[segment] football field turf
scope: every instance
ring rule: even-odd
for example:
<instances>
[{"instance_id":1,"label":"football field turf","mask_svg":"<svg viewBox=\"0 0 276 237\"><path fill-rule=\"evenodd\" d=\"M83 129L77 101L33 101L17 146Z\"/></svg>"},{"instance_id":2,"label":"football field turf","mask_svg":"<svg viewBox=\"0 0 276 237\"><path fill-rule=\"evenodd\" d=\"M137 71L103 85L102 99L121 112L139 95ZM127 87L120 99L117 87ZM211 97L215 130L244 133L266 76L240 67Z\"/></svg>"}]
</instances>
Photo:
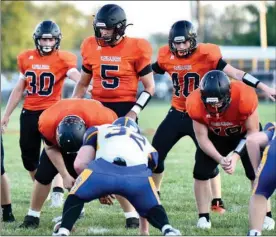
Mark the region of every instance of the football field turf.
<instances>
[{"instance_id":1,"label":"football field turf","mask_svg":"<svg viewBox=\"0 0 276 237\"><path fill-rule=\"evenodd\" d=\"M181 231L182 235L241 235L245 236L248 230L248 203L250 196L250 187L249 182L245 176L241 162L238 162L237 168L233 176L227 175L221 168L222 180L222 191L223 197L227 210L225 215L211 214L212 229L204 231L196 229L197 215L195 200L193 192L193 179L192 175L194 160L195 147L191 139L185 137L180 140L176 146L172 149L167 158L165 164L166 169L161 190L161 201L167 211L170 221L173 226ZM19 119L20 109L17 109L12 116L6 133L3 136L5 152L5 168L11 182L11 189L13 208L16 219L15 223L2 225L1 235L51 235L53 226L52 219L57 216L61 215L62 208L54 209L49 207L50 201L46 202L41 212L40 227L35 230L29 230L19 229L18 227L22 222L28 210L29 206L32 189L32 183L28 173L24 170L20 155L19 140ZM123 213L117 201L113 206L100 205L99 200L85 205L86 210L85 217L78 221L76 225L76 230L72 235L138 235L138 230L127 230L124 228L125 220ZM151 102L141 114L139 118L140 125L151 141L155 130L158 126L165 116L169 108L169 103ZM275 104L269 103L264 103L259 106L260 119L263 125L269 121L275 121ZM276 216L276 199L274 193L272 200L274 219ZM159 231L151 227L150 235L161 235ZM262 235L276 235L276 230L268 232L266 230Z\"/></svg>"}]
</instances>

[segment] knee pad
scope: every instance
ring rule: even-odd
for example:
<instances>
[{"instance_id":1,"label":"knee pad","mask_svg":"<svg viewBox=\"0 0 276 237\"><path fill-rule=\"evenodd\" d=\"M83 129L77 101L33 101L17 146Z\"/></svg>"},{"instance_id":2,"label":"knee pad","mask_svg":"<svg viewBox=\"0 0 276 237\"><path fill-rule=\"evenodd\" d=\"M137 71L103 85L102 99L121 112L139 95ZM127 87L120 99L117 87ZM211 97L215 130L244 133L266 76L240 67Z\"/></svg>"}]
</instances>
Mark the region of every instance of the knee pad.
<instances>
[{"instance_id":1,"label":"knee pad","mask_svg":"<svg viewBox=\"0 0 276 237\"><path fill-rule=\"evenodd\" d=\"M210 174L211 173L207 174L209 173L199 172L195 172L194 170L193 175L194 179L201 180L202 180L202 181L211 179L215 177L219 174L219 169L217 168Z\"/></svg>"},{"instance_id":2,"label":"knee pad","mask_svg":"<svg viewBox=\"0 0 276 237\"><path fill-rule=\"evenodd\" d=\"M42 174L39 169L38 169L35 175L35 180L42 184L43 185L47 185L51 184L51 183L54 178L55 177L52 177L48 176L50 177L45 177L45 174Z\"/></svg>"},{"instance_id":3,"label":"knee pad","mask_svg":"<svg viewBox=\"0 0 276 237\"><path fill-rule=\"evenodd\" d=\"M161 173L164 171L164 160L160 159L158 159L158 164L156 168L153 172L154 173L158 173L156 174Z\"/></svg>"}]
</instances>

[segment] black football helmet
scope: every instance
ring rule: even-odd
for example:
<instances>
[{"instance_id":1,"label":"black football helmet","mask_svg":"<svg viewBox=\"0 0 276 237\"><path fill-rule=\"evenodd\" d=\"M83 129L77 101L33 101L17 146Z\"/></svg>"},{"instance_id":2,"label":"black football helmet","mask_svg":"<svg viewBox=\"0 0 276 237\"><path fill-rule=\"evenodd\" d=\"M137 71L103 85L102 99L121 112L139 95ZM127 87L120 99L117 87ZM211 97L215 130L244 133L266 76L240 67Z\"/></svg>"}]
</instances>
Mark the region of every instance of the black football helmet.
<instances>
[{"instance_id":1,"label":"black football helmet","mask_svg":"<svg viewBox=\"0 0 276 237\"><path fill-rule=\"evenodd\" d=\"M103 47L113 45L122 37L124 36L126 27L127 27L126 23L127 21L125 11L119 6L115 4L107 4L100 8L96 15L94 19L93 25L96 39L98 44L99 45ZM104 36L103 38L100 29L113 29L114 31L112 35L113 36L108 37Z\"/></svg>"},{"instance_id":2,"label":"black football helmet","mask_svg":"<svg viewBox=\"0 0 276 237\"><path fill-rule=\"evenodd\" d=\"M56 139L58 144L62 151L63 151L69 154L72 153L77 153L80 148L82 145L83 141L83 137L86 131L86 127L85 123L83 119L77 116L73 115L69 115L69 116L64 117L60 123L59 124L56 131Z\"/></svg>"},{"instance_id":3,"label":"black football helmet","mask_svg":"<svg viewBox=\"0 0 276 237\"><path fill-rule=\"evenodd\" d=\"M206 109L211 116L218 116L227 109L230 104L231 100L230 81L229 77L223 72L218 70L212 70L205 74L202 79L200 84L201 98L206 108Z\"/></svg>"},{"instance_id":4,"label":"black football helmet","mask_svg":"<svg viewBox=\"0 0 276 237\"><path fill-rule=\"evenodd\" d=\"M54 22L49 20L47 20L39 23L36 27L34 32L33 37L34 42L37 49L41 55L46 55L50 54L55 50L59 49L62 36L59 26ZM55 38L56 42L54 46L52 47L49 46L45 47L46 46L42 47L40 44L40 39L43 38Z\"/></svg>"},{"instance_id":5,"label":"black football helmet","mask_svg":"<svg viewBox=\"0 0 276 237\"><path fill-rule=\"evenodd\" d=\"M170 50L175 56L180 57L186 57L188 56L196 49L197 45L197 34L195 29L192 23L188 21L184 20L181 20L174 23L171 28L169 33L169 37L168 41ZM184 54L185 55L181 56L176 52L178 51L175 46L174 43L186 42L188 39L190 42L190 47L187 49L181 50Z\"/></svg>"}]
</instances>

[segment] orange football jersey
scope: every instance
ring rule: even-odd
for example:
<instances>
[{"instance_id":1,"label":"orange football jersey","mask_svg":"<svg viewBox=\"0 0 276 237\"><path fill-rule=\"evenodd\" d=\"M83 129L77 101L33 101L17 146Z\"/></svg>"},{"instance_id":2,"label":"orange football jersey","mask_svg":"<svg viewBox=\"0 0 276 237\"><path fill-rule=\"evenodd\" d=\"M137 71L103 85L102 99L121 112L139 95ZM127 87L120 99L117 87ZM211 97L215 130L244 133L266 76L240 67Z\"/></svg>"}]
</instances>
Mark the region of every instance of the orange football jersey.
<instances>
[{"instance_id":1,"label":"orange football jersey","mask_svg":"<svg viewBox=\"0 0 276 237\"><path fill-rule=\"evenodd\" d=\"M188 113L191 118L196 121L203 124L207 125L209 130L220 136L227 136L236 135L242 133L246 131L245 122L250 115L255 111L258 105L258 100L257 95L254 89L248 86L243 83L238 81L233 81L235 82L231 82L231 101L229 107L223 112L219 118L214 117L209 115L201 98L201 94L199 88L192 92L188 98L186 104Z\"/></svg>"},{"instance_id":2,"label":"orange football jersey","mask_svg":"<svg viewBox=\"0 0 276 237\"><path fill-rule=\"evenodd\" d=\"M67 75L66 75L69 70L77 67L77 57L73 54L69 52L63 51L58 50L49 55L45 56L41 56L36 49L32 50L28 50L18 55L18 67L20 71L24 76L27 95L25 99L23 107L29 110L43 110L47 108L55 103L61 99L62 89L64 81Z\"/></svg>"},{"instance_id":3,"label":"orange football jersey","mask_svg":"<svg viewBox=\"0 0 276 237\"><path fill-rule=\"evenodd\" d=\"M42 135L49 141L54 144L57 144L56 139L56 130L58 125L63 118L69 115L75 115L81 117L84 121L87 128L94 126L105 124L109 124L116 120L117 116L115 112L108 108L102 105L99 101L89 99L75 99L63 99L59 101L52 106L47 109L40 115L39 120L39 130Z\"/></svg>"},{"instance_id":4,"label":"orange football jersey","mask_svg":"<svg viewBox=\"0 0 276 237\"><path fill-rule=\"evenodd\" d=\"M136 101L136 96L138 88L139 74L146 66L151 64L152 49L148 41L142 39L125 37L119 44L114 47L100 47L97 43L95 37L89 37L83 41L81 48L81 52L83 60L83 67L88 70L92 71L93 83L92 98L104 102L119 102Z\"/></svg>"},{"instance_id":5,"label":"orange football jersey","mask_svg":"<svg viewBox=\"0 0 276 237\"><path fill-rule=\"evenodd\" d=\"M211 44L200 43L197 48L189 57L185 58L179 58L170 52L169 46L167 45L160 48L158 54L157 62L160 68L170 74L173 83L174 89L172 100L172 106L181 111L185 111L186 109L185 102L186 104L186 99L192 91L198 88L200 81L206 72L216 69L216 68L219 61L222 57L219 47L217 45Z\"/></svg>"}]
</instances>

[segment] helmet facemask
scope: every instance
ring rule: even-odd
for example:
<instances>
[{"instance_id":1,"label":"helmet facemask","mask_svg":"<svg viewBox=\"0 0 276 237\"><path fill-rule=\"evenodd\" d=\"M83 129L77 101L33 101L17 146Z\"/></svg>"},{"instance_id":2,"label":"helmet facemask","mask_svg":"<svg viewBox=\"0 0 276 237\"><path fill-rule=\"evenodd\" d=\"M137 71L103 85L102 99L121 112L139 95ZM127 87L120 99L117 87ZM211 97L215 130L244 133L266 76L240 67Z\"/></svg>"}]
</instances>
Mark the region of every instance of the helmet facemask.
<instances>
[{"instance_id":1,"label":"helmet facemask","mask_svg":"<svg viewBox=\"0 0 276 237\"><path fill-rule=\"evenodd\" d=\"M218 118L224 113L229 106L231 101L231 98L230 93L221 98L215 97L210 97L202 96L202 99L204 103L206 109L210 116Z\"/></svg>"}]
</instances>

